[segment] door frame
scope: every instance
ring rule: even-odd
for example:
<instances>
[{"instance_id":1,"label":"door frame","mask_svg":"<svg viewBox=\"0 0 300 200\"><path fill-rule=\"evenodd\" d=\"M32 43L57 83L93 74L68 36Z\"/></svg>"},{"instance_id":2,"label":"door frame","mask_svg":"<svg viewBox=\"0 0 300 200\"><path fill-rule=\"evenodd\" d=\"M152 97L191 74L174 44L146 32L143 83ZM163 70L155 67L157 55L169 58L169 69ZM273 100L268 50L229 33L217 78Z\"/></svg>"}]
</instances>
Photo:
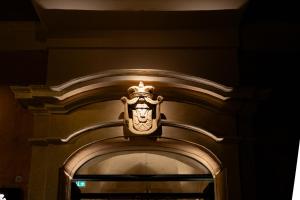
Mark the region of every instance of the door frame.
<instances>
[{"instance_id":1,"label":"door frame","mask_svg":"<svg viewBox=\"0 0 300 200\"><path fill-rule=\"evenodd\" d=\"M133 141L127 140L122 137L116 137L114 138L95 141L83 146L71 154L66 160L64 164L60 169L59 179L58 200L70 200L72 179L78 169L88 161L96 157L101 156L110 157L114 155L118 155L136 152L149 152L162 155L169 154L177 154L187 158L187 160L193 160L205 166L211 173L214 179L215 196L215 200L227 200L226 187L226 169L224 169L220 160L212 151L201 145L187 141L178 139L161 137L159 140L155 141L145 139Z\"/></svg>"}]
</instances>

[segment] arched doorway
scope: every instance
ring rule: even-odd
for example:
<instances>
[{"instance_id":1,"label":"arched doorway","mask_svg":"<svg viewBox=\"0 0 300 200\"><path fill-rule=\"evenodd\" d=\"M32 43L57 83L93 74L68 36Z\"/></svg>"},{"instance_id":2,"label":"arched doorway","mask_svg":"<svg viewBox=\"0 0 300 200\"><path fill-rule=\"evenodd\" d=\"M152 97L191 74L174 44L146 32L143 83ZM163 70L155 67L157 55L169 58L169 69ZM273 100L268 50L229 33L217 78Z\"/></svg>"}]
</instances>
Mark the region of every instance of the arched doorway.
<instances>
[{"instance_id":1,"label":"arched doorway","mask_svg":"<svg viewBox=\"0 0 300 200\"><path fill-rule=\"evenodd\" d=\"M215 199L220 200L228 199L226 194L232 194L231 199L239 199L239 165L238 144L233 140L236 136L235 110L232 106L232 101L228 101L233 95L233 88L229 87L201 78L169 71L149 69L126 69L122 70L114 70L78 78L56 86L36 88L32 88L31 101L39 100L33 105L41 105L33 109L49 112L49 115L35 115L36 122L34 138L30 140L33 145L32 162L32 169L30 177L30 198L35 198L49 200L55 199L58 192L58 199L70 199L72 182L80 179L79 175L90 175L88 174L78 174L81 168L96 159L108 155L107 159L111 159L116 156L127 155L119 159L129 159L128 155L141 153L151 157L162 156L161 159L173 158L175 163L184 163L188 165L186 160L192 160L204 166L209 172L210 178L214 186ZM140 79L148 86L154 85L156 89L154 93L155 98L149 107L152 112L152 122L157 121L157 125L152 123L153 127L159 127L154 135L133 135L127 134L129 129L130 115L126 116L124 111L147 108L140 105L129 106L127 99L131 99L132 93L126 93L129 88L136 87ZM141 103L144 97L152 99L149 91L145 93L137 91ZM164 99L161 110L153 106L157 101L161 102L160 94ZM108 177L98 177L103 174L99 172L95 178L103 180ZM130 172L118 172L119 178ZM200 174L189 172L193 179ZM131 137L139 137L139 140L131 140ZM180 173L170 170L176 175L180 175ZM60 182L57 176L60 169ZM164 176L164 181L171 177ZM184 162L179 157L186 158ZM154 169L155 175L160 175ZM142 178L137 175L133 178ZM127 98L126 103L123 97ZM161 115L156 114L160 111ZM216 155L223 161L221 162Z\"/></svg>"},{"instance_id":2,"label":"arched doorway","mask_svg":"<svg viewBox=\"0 0 300 200\"><path fill-rule=\"evenodd\" d=\"M119 137L112 139L97 141L87 145L72 154L65 163L61 171L60 190L60 199L70 199L73 192L81 186L80 191L80 199L205 199L209 200L214 199L218 200L225 199L224 188L224 184L221 177L223 176L221 163L217 157L210 151L202 146L184 141L167 138L161 138L157 141L153 141L145 139L136 141L129 141Z\"/></svg>"}]
</instances>

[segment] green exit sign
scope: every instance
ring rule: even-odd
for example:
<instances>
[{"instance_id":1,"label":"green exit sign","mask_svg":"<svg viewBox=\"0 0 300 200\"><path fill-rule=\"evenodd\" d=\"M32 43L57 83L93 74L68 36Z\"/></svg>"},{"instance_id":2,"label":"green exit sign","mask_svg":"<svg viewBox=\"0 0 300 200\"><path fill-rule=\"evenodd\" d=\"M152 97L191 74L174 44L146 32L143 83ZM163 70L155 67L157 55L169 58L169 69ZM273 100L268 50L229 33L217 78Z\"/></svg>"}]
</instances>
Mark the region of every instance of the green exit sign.
<instances>
[{"instance_id":1,"label":"green exit sign","mask_svg":"<svg viewBox=\"0 0 300 200\"><path fill-rule=\"evenodd\" d=\"M76 185L80 188L82 188L86 187L86 182L84 181L76 181Z\"/></svg>"}]
</instances>

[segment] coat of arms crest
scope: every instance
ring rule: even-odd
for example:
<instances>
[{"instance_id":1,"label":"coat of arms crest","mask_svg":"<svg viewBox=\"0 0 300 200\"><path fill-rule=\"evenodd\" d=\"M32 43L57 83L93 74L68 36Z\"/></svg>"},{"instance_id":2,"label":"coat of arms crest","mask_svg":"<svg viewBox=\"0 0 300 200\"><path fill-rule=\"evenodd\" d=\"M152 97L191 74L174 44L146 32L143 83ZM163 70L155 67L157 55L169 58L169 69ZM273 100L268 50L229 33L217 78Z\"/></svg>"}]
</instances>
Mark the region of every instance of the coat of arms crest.
<instances>
[{"instance_id":1,"label":"coat of arms crest","mask_svg":"<svg viewBox=\"0 0 300 200\"><path fill-rule=\"evenodd\" d=\"M149 135L156 131L159 125L160 121L160 105L163 99L163 96L158 96L156 100L153 100L153 95L154 87L150 86L144 86L144 82L140 82L138 86L133 86L128 89L129 99L126 97L122 97L121 99L124 105L124 116L125 124L129 131L134 134L139 135Z\"/></svg>"}]
</instances>

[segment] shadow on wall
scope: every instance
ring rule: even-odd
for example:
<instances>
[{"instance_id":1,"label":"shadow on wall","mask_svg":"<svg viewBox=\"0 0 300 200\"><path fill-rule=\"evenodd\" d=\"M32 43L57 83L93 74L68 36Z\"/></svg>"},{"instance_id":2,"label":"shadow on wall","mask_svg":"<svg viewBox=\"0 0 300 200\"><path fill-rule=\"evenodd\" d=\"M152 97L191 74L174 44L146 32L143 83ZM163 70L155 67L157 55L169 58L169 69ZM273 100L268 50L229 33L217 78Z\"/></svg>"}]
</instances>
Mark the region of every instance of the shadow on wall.
<instances>
[{"instance_id":1,"label":"shadow on wall","mask_svg":"<svg viewBox=\"0 0 300 200\"><path fill-rule=\"evenodd\" d=\"M33 120L32 115L29 111L22 108L15 100L13 94L10 89L6 86L0 86L0 161L0 185L8 189L0 189L0 192L4 191L9 191L10 195L21 195L19 196L15 196L12 198L5 198L8 200L12 199L15 200L19 199L23 199L22 192L26 198L30 164L31 148L28 139L31 137L33 129Z\"/></svg>"}]
</instances>

